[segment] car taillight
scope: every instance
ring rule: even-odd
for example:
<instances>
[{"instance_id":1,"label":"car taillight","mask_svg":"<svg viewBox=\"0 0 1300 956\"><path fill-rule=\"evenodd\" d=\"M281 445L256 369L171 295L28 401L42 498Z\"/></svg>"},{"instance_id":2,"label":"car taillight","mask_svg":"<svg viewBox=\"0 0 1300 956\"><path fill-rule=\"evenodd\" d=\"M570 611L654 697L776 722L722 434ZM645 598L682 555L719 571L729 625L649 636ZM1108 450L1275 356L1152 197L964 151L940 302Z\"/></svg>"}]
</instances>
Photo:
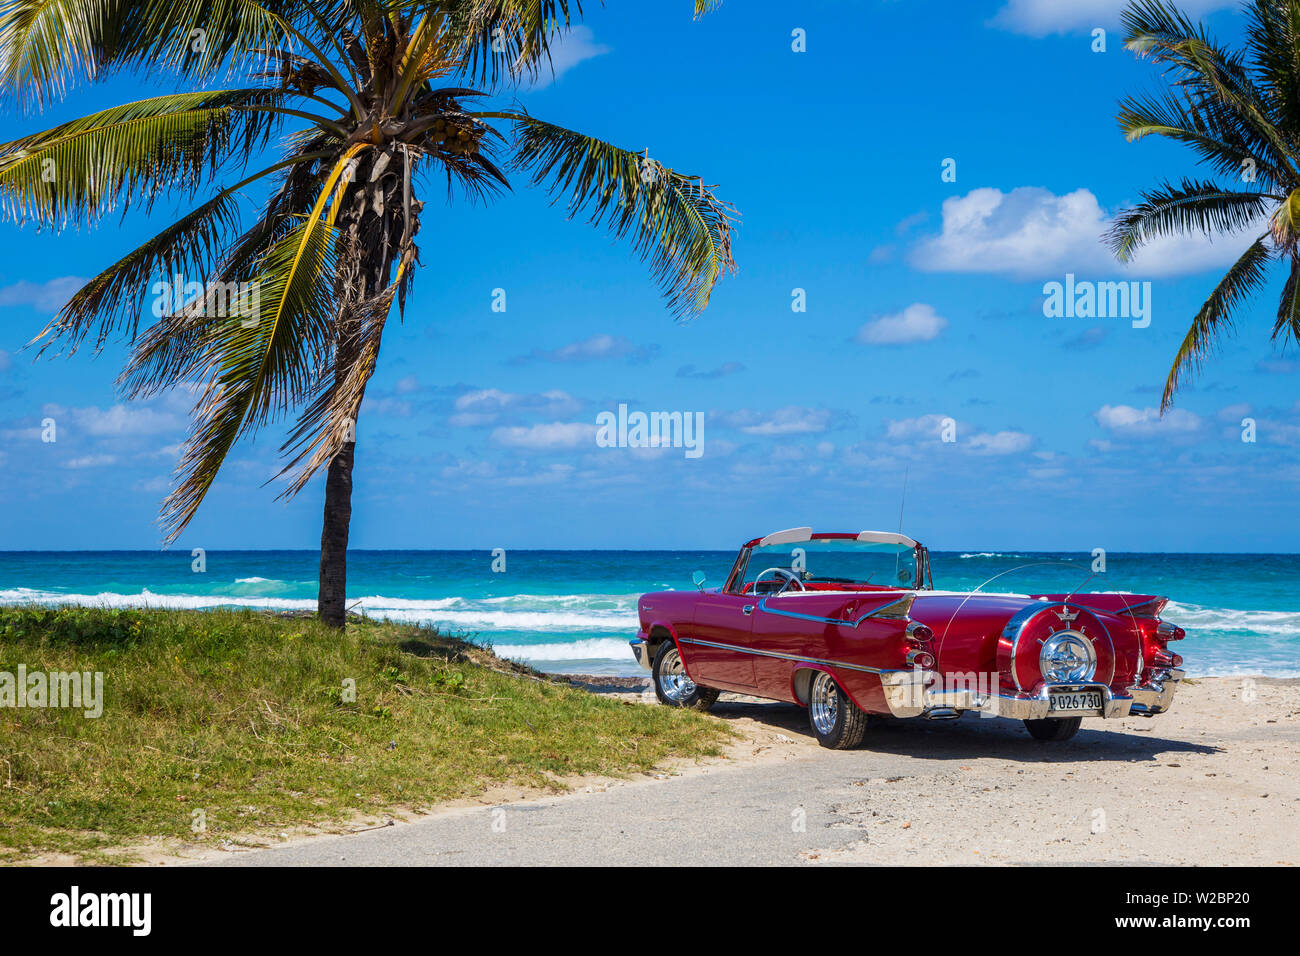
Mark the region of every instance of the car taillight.
<instances>
[{"instance_id":1,"label":"car taillight","mask_svg":"<svg viewBox=\"0 0 1300 956\"><path fill-rule=\"evenodd\" d=\"M1174 640L1182 640L1185 636L1185 630L1169 622L1160 621L1156 629L1156 635L1159 640L1166 642Z\"/></svg>"},{"instance_id":2,"label":"car taillight","mask_svg":"<svg viewBox=\"0 0 1300 956\"><path fill-rule=\"evenodd\" d=\"M922 650L914 649L908 652L907 657L907 663L909 667L919 668L923 670L929 670L935 668L935 658L930 652Z\"/></svg>"},{"instance_id":3,"label":"car taillight","mask_svg":"<svg viewBox=\"0 0 1300 956\"><path fill-rule=\"evenodd\" d=\"M1153 656L1153 663L1158 667L1162 667L1166 668L1171 667L1176 668L1181 666L1183 662L1183 658L1179 655L1165 650L1159 650Z\"/></svg>"},{"instance_id":4,"label":"car taillight","mask_svg":"<svg viewBox=\"0 0 1300 956\"><path fill-rule=\"evenodd\" d=\"M925 625L917 622L912 622L908 624L905 632L907 641L917 647L930 643L934 635L932 629Z\"/></svg>"}]
</instances>

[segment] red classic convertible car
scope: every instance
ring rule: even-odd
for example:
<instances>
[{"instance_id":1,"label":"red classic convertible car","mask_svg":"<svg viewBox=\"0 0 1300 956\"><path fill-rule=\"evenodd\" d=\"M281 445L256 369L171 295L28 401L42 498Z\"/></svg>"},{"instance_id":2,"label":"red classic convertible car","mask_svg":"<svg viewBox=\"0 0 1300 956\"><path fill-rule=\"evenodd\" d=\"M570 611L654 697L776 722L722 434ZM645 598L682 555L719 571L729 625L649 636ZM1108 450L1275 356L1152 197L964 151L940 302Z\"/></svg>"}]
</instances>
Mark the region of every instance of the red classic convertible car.
<instances>
[{"instance_id":1,"label":"red classic convertible car","mask_svg":"<svg viewBox=\"0 0 1300 956\"><path fill-rule=\"evenodd\" d=\"M724 690L807 706L813 733L824 747L847 748L861 743L869 715L950 719L966 711L1022 719L1033 738L1058 741L1074 736L1083 717L1151 716L1168 710L1182 674L1182 658L1167 648L1185 632L1158 617L1168 599L1148 595L1091 593L1025 595L934 590L927 550L908 536L887 532L821 533L798 527L746 542L722 587L705 590L703 574L695 573L696 590L648 593L639 599L640 631L631 646L640 664L651 671L658 700L667 705L707 709Z\"/></svg>"}]
</instances>

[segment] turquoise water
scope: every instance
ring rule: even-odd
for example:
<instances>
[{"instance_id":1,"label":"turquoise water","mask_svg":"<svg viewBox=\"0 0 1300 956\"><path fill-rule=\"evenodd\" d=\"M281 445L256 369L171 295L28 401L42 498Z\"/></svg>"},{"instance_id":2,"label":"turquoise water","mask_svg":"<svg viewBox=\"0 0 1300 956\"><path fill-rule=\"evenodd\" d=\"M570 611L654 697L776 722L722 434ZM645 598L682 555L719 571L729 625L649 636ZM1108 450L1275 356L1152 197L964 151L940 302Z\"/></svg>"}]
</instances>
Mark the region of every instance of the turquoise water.
<instances>
[{"instance_id":1,"label":"turquoise water","mask_svg":"<svg viewBox=\"0 0 1300 956\"><path fill-rule=\"evenodd\" d=\"M613 674L637 674L625 643L636 632L636 599L644 591L691 587L691 574L699 568L714 586L726 579L735 551L509 551L504 572L495 572L489 551L362 551L349 554L349 604L373 617L433 623L545 670ZM1300 678L1300 555L1109 554L1105 572L1087 580L1093 556L1082 554L931 552L934 582L938 589L970 590L989 582L984 590L1025 592L1085 590L1154 593L1172 598L1163 616L1189 632L1179 649L1192 676L1247 674ZM226 605L280 609L314 609L318 555L309 551L207 552L205 572L195 572L188 552L8 552L0 552L0 602L196 608Z\"/></svg>"}]
</instances>

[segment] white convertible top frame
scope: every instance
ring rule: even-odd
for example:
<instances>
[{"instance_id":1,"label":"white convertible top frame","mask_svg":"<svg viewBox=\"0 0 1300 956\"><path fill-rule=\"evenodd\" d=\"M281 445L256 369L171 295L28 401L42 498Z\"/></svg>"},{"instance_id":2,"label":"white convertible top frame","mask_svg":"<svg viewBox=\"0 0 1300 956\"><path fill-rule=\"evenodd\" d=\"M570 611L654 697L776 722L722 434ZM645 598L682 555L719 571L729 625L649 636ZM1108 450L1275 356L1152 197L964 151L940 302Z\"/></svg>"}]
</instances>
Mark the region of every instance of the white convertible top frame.
<instances>
[{"instance_id":1,"label":"white convertible top frame","mask_svg":"<svg viewBox=\"0 0 1300 956\"><path fill-rule=\"evenodd\" d=\"M812 533L811 527L799 527L771 533L762 538L758 543L760 547L807 541L811 539Z\"/></svg>"},{"instance_id":2,"label":"white convertible top frame","mask_svg":"<svg viewBox=\"0 0 1300 956\"><path fill-rule=\"evenodd\" d=\"M902 533L873 531L862 531L857 535L857 540L864 542L894 544L915 548L918 542Z\"/></svg>"},{"instance_id":3,"label":"white convertible top frame","mask_svg":"<svg viewBox=\"0 0 1300 956\"><path fill-rule=\"evenodd\" d=\"M798 527L775 532L767 535L760 540L757 546L762 547L809 541L813 533L811 527ZM862 542L892 544L915 548L918 543L913 539L900 533L873 531L862 531L857 536L857 540Z\"/></svg>"}]
</instances>

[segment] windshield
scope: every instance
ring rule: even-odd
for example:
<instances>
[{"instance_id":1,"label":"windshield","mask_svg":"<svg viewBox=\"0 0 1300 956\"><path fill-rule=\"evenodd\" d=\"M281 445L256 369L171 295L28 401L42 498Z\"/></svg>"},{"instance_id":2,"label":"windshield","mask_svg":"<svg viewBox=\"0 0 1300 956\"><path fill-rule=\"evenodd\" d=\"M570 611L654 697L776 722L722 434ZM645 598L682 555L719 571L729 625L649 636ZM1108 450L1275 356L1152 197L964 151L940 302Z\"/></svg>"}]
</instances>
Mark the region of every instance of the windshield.
<instances>
[{"instance_id":1,"label":"windshield","mask_svg":"<svg viewBox=\"0 0 1300 956\"><path fill-rule=\"evenodd\" d=\"M814 539L796 543L753 547L737 581L736 590L752 591L755 580L761 577L758 591L775 577L779 585L782 576L762 573L774 568L792 572L810 589L826 590L841 587L862 587L912 588L917 582L916 552L912 547L900 544L859 541L855 539Z\"/></svg>"}]
</instances>

